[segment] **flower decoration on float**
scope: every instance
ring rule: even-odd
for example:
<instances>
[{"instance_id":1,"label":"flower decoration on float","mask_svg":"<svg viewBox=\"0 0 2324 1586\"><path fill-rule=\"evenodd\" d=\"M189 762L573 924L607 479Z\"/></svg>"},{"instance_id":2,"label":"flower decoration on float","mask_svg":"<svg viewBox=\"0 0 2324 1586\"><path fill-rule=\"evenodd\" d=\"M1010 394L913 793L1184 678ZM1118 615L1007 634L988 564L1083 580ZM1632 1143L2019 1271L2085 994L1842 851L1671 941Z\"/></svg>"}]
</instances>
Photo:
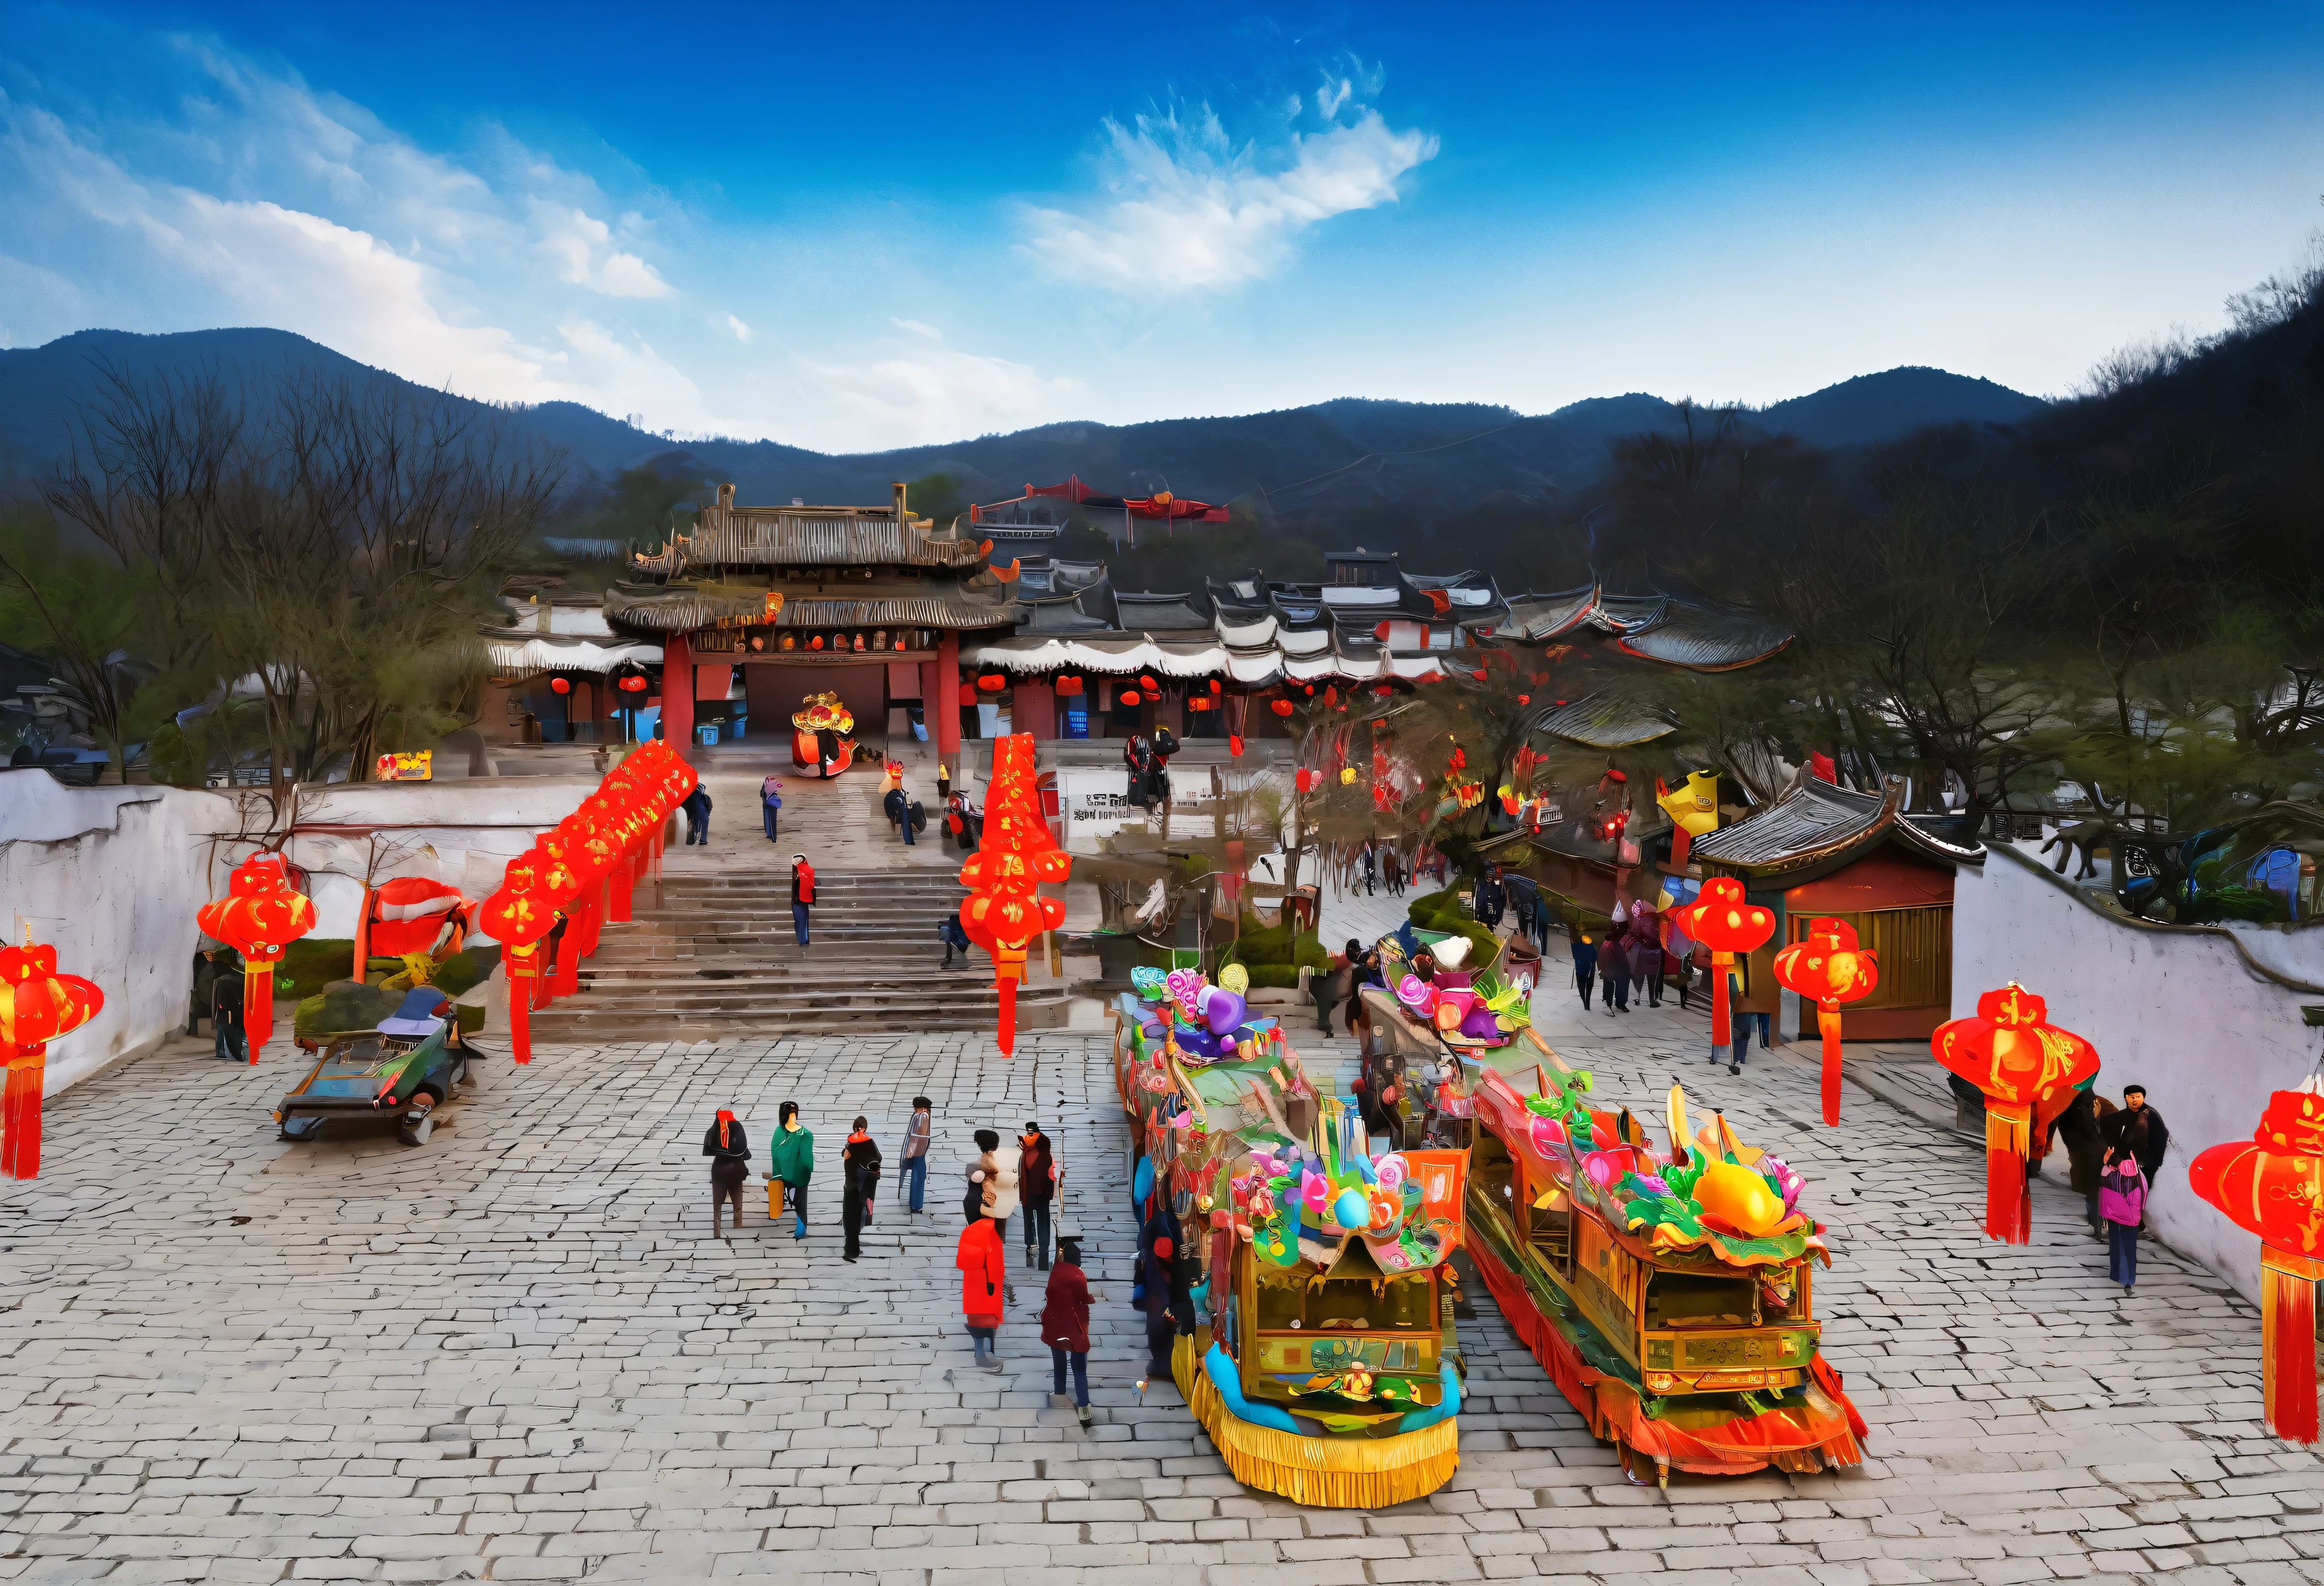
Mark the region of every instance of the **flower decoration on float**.
<instances>
[{"instance_id":1,"label":"flower decoration on float","mask_svg":"<svg viewBox=\"0 0 2324 1586\"><path fill-rule=\"evenodd\" d=\"M33 944L28 924L22 945L0 947L0 1056L6 1066L5 1093L0 1095L0 1175L18 1179L34 1179L39 1168L47 1047L88 1022L105 1006L105 992L87 978L58 973L54 945Z\"/></svg>"},{"instance_id":2,"label":"flower decoration on float","mask_svg":"<svg viewBox=\"0 0 2324 1586\"><path fill-rule=\"evenodd\" d=\"M1976 1086L1985 1095L1987 1177L1986 1231L1989 1238L2018 1245L2030 1241L2031 1209L2027 1168L2033 1141L2045 1137L2050 1126L2099 1071L2099 1056L2087 1039L2048 1023L2046 1001L2015 981L1979 998L1974 1016L1941 1024L1931 1037L1932 1052L1941 1065Z\"/></svg>"},{"instance_id":3,"label":"flower decoration on float","mask_svg":"<svg viewBox=\"0 0 2324 1586\"><path fill-rule=\"evenodd\" d=\"M2273 1092L2252 1140L2215 1145L2198 1155L2187 1169L2194 1193L2262 1241L2261 1260L2264 1413L2267 1425L2281 1438L2305 1446L2319 1437L2315 1301L2317 1283L2324 1277L2324 1080L2312 1073L2297 1089Z\"/></svg>"},{"instance_id":4,"label":"flower decoration on float","mask_svg":"<svg viewBox=\"0 0 2324 1586\"><path fill-rule=\"evenodd\" d=\"M262 1047L272 1038L273 973L290 943L313 931L317 915L311 900L290 885L286 861L278 851L251 854L229 874L228 896L204 905L198 914L198 923L204 934L234 948L244 961L244 1020L251 1063L256 1065Z\"/></svg>"},{"instance_id":5,"label":"flower decoration on float","mask_svg":"<svg viewBox=\"0 0 2324 1586\"><path fill-rule=\"evenodd\" d=\"M1821 1107L1826 1125L1838 1125L1840 1114L1841 1065L1841 1004L1868 997L1877 986L1877 954L1860 946L1855 927L1841 919L1820 917L1811 920L1806 937L1778 951L1773 963L1777 980L1788 990L1816 1003L1818 1027L1821 1041Z\"/></svg>"},{"instance_id":6,"label":"flower decoration on float","mask_svg":"<svg viewBox=\"0 0 2324 1586\"><path fill-rule=\"evenodd\" d=\"M1667 1127L1674 1148L1666 1158L1645 1145L1642 1131L1623 1139L1616 1121L1581 1107L1579 1119L1569 1107L1562 1120L1570 1135L1586 1120L1589 1142L1575 1138L1572 1148L1589 1184L1619 1213L1624 1226L1657 1254L1675 1254L1706 1248L1721 1261L1736 1267L1784 1267L1812 1252L1829 1260L1822 1226L1797 1207L1805 1182L1781 1159L1743 1143L1721 1114L1690 1137L1683 1089L1674 1085L1666 1100Z\"/></svg>"},{"instance_id":7,"label":"flower decoration on float","mask_svg":"<svg viewBox=\"0 0 2324 1586\"><path fill-rule=\"evenodd\" d=\"M1774 932L1775 922L1772 910L1748 903L1741 882L1723 875L1704 881L1698 903L1675 912L1675 920L1690 937L1712 950L1712 1046L1727 1046L1731 1040L1728 973L1738 952L1747 954L1766 942Z\"/></svg>"},{"instance_id":8,"label":"flower decoration on float","mask_svg":"<svg viewBox=\"0 0 2324 1586\"><path fill-rule=\"evenodd\" d=\"M988 789L985 828L977 851L964 865L959 879L972 892L960 911L962 926L973 943L984 948L993 960L1000 999L998 1046L1004 1056L1013 1055L1017 988L1024 979L1030 939L1064 924L1065 902L1038 895L1040 884L1065 882L1072 862L1057 846L1043 816L1037 782L1035 739L1027 733L1002 739L995 743L993 769Z\"/></svg>"}]
</instances>

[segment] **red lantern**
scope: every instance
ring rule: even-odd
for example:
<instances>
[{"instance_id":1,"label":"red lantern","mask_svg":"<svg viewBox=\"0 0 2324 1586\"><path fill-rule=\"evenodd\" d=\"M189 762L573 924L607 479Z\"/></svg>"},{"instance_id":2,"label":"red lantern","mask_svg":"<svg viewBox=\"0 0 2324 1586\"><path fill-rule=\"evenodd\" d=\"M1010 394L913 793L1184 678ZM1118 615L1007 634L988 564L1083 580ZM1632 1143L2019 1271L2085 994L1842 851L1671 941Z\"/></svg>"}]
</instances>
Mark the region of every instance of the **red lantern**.
<instances>
[{"instance_id":1,"label":"red lantern","mask_svg":"<svg viewBox=\"0 0 2324 1586\"><path fill-rule=\"evenodd\" d=\"M1839 1123L1841 1077L1840 1004L1859 1000L1875 991L1878 978L1876 954L1860 947L1854 926L1835 918L1819 917L1811 920L1807 937L1777 952L1774 965L1776 977L1784 987L1817 1004L1817 1021L1822 1047L1821 1098L1824 1121L1830 1126Z\"/></svg>"},{"instance_id":2,"label":"red lantern","mask_svg":"<svg viewBox=\"0 0 2324 1586\"><path fill-rule=\"evenodd\" d=\"M1287 699L1279 698L1270 702L1270 709L1280 717L1288 717L1293 714L1295 707L1292 702Z\"/></svg>"},{"instance_id":3,"label":"red lantern","mask_svg":"<svg viewBox=\"0 0 2324 1586\"><path fill-rule=\"evenodd\" d=\"M1212 679L1208 685L1210 693L1215 696L1222 694L1222 683L1217 679Z\"/></svg>"},{"instance_id":4,"label":"red lantern","mask_svg":"<svg viewBox=\"0 0 2324 1586\"><path fill-rule=\"evenodd\" d=\"M0 1096L0 1173L21 1180L36 1177L39 1165L46 1054L48 1044L86 1023L104 1007L104 991L86 978L57 974L54 946L31 944L29 927L24 945L0 948L0 1056L6 1063L5 1094Z\"/></svg>"},{"instance_id":5,"label":"red lantern","mask_svg":"<svg viewBox=\"0 0 2324 1586\"><path fill-rule=\"evenodd\" d=\"M561 905L576 894L580 884L570 870L537 848L511 860L505 867L503 886L487 899L479 912L479 928L501 943L507 965L507 1007L514 1060L521 1065L530 1060L529 1010L533 997L530 982L541 975L537 945L554 928Z\"/></svg>"},{"instance_id":6,"label":"red lantern","mask_svg":"<svg viewBox=\"0 0 2324 1586\"><path fill-rule=\"evenodd\" d=\"M641 693L646 691L649 686L648 678L641 674L632 674L622 678L620 687L624 692Z\"/></svg>"},{"instance_id":7,"label":"red lantern","mask_svg":"<svg viewBox=\"0 0 2324 1586\"><path fill-rule=\"evenodd\" d=\"M1124 690L1118 696L1120 705L1126 707L1135 707L1142 703L1140 693L1135 690Z\"/></svg>"},{"instance_id":8,"label":"red lantern","mask_svg":"<svg viewBox=\"0 0 2324 1586\"><path fill-rule=\"evenodd\" d=\"M1748 954L1767 941L1776 924L1772 910L1747 903L1742 884L1730 877L1715 877L1704 881L1698 903L1676 912L1687 936L1712 949L1713 992L1712 1041L1714 1047L1728 1046L1731 1038L1728 975L1737 952Z\"/></svg>"},{"instance_id":9,"label":"red lantern","mask_svg":"<svg viewBox=\"0 0 2324 1586\"><path fill-rule=\"evenodd\" d=\"M1297 791L1302 795L1311 792L1317 784L1317 774L1311 770L1301 768L1296 773L1295 780Z\"/></svg>"},{"instance_id":10,"label":"red lantern","mask_svg":"<svg viewBox=\"0 0 2324 1586\"><path fill-rule=\"evenodd\" d=\"M1240 758L1244 752L1243 739L1240 733L1230 733L1230 757Z\"/></svg>"},{"instance_id":11,"label":"red lantern","mask_svg":"<svg viewBox=\"0 0 2324 1586\"><path fill-rule=\"evenodd\" d=\"M2324 1083L2312 1075L2297 1090L2273 1092L2252 1140L2214 1146L2198 1155L2188 1168L2190 1188L2238 1225L2261 1238L2264 1386L2266 1423L2279 1436L2300 1444L2314 1444L2319 1436L2314 1299L2317 1282L2324 1277Z\"/></svg>"},{"instance_id":12,"label":"red lantern","mask_svg":"<svg viewBox=\"0 0 2324 1586\"><path fill-rule=\"evenodd\" d=\"M1084 688L1084 679L1077 676L1059 676L1055 681L1054 691L1057 696L1072 696L1083 695Z\"/></svg>"},{"instance_id":13,"label":"red lantern","mask_svg":"<svg viewBox=\"0 0 2324 1586\"><path fill-rule=\"evenodd\" d=\"M1004 1056L1014 1052L1016 986L1024 977L1029 941L1035 935L1061 927L1065 915L1063 900L1038 897L1037 889L1042 882L1064 882L1070 873L1071 860L1057 848L1042 816L1031 734L1017 734L996 744L993 771L988 788L986 825L978 853L964 863L959 879L973 890L960 912L964 934L993 957L1001 1000L998 1042Z\"/></svg>"},{"instance_id":14,"label":"red lantern","mask_svg":"<svg viewBox=\"0 0 2324 1586\"><path fill-rule=\"evenodd\" d=\"M1141 675L1139 680L1139 685L1146 692L1159 695L1159 684L1152 676Z\"/></svg>"},{"instance_id":15,"label":"red lantern","mask_svg":"<svg viewBox=\"0 0 2324 1586\"><path fill-rule=\"evenodd\" d=\"M2025 1168L2032 1145L2098 1072L2099 1057L2087 1039L2048 1024L2044 1000L2014 982L1981 996L1974 1017L1946 1022L1932 1036L1932 1051L1940 1065L1977 1086L1986 1096L1987 1171L1987 1232L1990 1238L2015 1244L2030 1240L2030 1196Z\"/></svg>"},{"instance_id":16,"label":"red lantern","mask_svg":"<svg viewBox=\"0 0 2324 1586\"><path fill-rule=\"evenodd\" d=\"M272 1035L272 974L289 943L310 933L317 920L312 900L290 888L284 860L278 852L253 853L230 873L228 897L205 904L197 916L203 933L235 948L245 962L244 1018L251 1064L256 1065L261 1049Z\"/></svg>"},{"instance_id":17,"label":"red lantern","mask_svg":"<svg viewBox=\"0 0 2324 1586\"><path fill-rule=\"evenodd\" d=\"M1004 674L984 674L978 677L976 680L976 686L979 690L986 692L997 692L1008 686L1008 679Z\"/></svg>"},{"instance_id":18,"label":"red lantern","mask_svg":"<svg viewBox=\"0 0 2324 1586\"><path fill-rule=\"evenodd\" d=\"M822 650L825 647L825 640L822 635L816 634L810 639L808 648L812 650Z\"/></svg>"},{"instance_id":19,"label":"red lantern","mask_svg":"<svg viewBox=\"0 0 2324 1586\"><path fill-rule=\"evenodd\" d=\"M560 696L569 694L572 685L567 678L556 677L550 679L549 686L552 692Z\"/></svg>"}]
</instances>

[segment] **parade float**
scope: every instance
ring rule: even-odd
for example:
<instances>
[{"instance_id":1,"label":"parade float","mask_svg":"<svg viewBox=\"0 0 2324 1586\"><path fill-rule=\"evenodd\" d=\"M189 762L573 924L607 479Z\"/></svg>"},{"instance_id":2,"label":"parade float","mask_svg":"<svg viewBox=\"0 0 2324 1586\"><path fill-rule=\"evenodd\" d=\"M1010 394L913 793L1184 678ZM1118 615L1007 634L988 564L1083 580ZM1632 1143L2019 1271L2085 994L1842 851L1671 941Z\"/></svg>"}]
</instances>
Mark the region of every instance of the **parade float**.
<instances>
[{"instance_id":1,"label":"parade float","mask_svg":"<svg viewBox=\"0 0 2324 1586\"><path fill-rule=\"evenodd\" d=\"M1182 1393L1238 1480L1302 1504L1371 1508L1417 1498L1442 1487L1458 1468L1457 1420L1465 1373L1452 1322L1455 1281L1447 1259L1462 1241L1465 1152L1371 1152L1351 1108L1317 1093L1274 1019L1250 1016L1232 967L1215 987L1194 971L1139 968L1116 1008L1115 1076L1132 1134L1132 1186L1142 1227L1167 1227L1197 1259L1198 1328L1177 1340L1173 1373Z\"/></svg>"},{"instance_id":2,"label":"parade float","mask_svg":"<svg viewBox=\"0 0 2324 1586\"><path fill-rule=\"evenodd\" d=\"M1367 987L1366 1070L1380 1085L1403 1081L1414 1126L1467 1148L1467 1220L1471 1259L1505 1316L1597 1436L1609 1441L1630 1480L1666 1483L1672 1468L1699 1474L1743 1474L1769 1466L1801 1473L1859 1462L1866 1427L1822 1354L1812 1305L1812 1267L1830 1259L1821 1226L1798 1206L1803 1182L1781 1161L1741 1142L1723 1118L1690 1135L1683 1092L1674 1087L1664 1104L1668 1149L1658 1151L1630 1111L1591 1106L1591 1075L1570 1069L1531 1028L1520 1001L1508 1003L1490 973L1460 970L1469 942L1406 928L1379 943L1388 987ZM1420 948L1437 960L1428 980L1413 972Z\"/></svg>"}]
</instances>

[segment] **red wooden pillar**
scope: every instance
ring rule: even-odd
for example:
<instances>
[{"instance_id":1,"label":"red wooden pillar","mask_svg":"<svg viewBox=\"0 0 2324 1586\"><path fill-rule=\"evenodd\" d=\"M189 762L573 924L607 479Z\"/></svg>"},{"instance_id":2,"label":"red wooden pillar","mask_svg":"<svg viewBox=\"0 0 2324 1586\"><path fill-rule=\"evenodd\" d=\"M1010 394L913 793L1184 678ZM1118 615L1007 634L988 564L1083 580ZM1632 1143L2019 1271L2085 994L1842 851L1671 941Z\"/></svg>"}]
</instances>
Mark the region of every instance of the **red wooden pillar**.
<instances>
[{"instance_id":1,"label":"red wooden pillar","mask_svg":"<svg viewBox=\"0 0 2324 1586\"><path fill-rule=\"evenodd\" d=\"M959 761L961 745L959 637L956 632L946 632L940 641L936 663L936 734L940 762L945 767L956 784L963 779Z\"/></svg>"},{"instance_id":2,"label":"red wooden pillar","mask_svg":"<svg viewBox=\"0 0 2324 1586\"><path fill-rule=\"evenodd\" d=\"M1051 683L1044 682L1018 682L1013 688L1012 729L1018 733L1028 733L1038 742L1047 742L1056 738L1058 721L1055 696Z\"/></svg>"},{"instance_id":3,"label":"red wooden pillar","mask_svg":"<svg viewBox=\"0 0 2324 1586\"><path fill-rule=\"evenodd\" d=\"M695 670L687 635L672 635L666 641L662 687L662 715L665 742L682 755L690 745L694 724Z\"/></svg>"}]
</instances>

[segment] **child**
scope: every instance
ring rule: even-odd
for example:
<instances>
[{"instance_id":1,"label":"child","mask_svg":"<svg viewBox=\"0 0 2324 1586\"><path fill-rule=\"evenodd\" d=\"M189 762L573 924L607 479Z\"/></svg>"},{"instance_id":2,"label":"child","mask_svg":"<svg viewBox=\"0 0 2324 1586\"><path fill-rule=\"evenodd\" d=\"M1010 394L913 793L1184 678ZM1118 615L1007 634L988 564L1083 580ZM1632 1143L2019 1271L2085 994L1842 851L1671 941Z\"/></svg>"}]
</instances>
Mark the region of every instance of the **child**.
<instances>
[{"instance_id":1,"label":"child","mask_svg":"<svg viewBox=\"0 0 2324 1586\"><path fill-rule=\"evenodd\" d=\"M996 1332L1001 1319L1004 1280L1001 1240L994 1222L972 1210L957 1247L956 1266L963 1273L963 1304L965 1327L974 1342L976 1369L996 1373L1002 1369L994 1351Z\"/></svg>"},{"instance_id":2,"label":"child","mask_svg":"<svg viewBox=\"0 0 2324 1586\"><path fill-rule=\"evenodd\" d=\"M1050 1271L1041 1320L1041 1336L1052 1350L1054 1392L1062 1397L1066 1391L1068 1360L1071 1365L1074 1400L1079 1423L1085 1428L1092 1425L1087 1382L1088 1328L1092 1300L1087 1280L1082 1268L1078 1237L1061 1229L1056 1240L1056 1265Z\"/></svg>"},{"instance_id":3,"label":"child","mask_svg":"<svg viewBox=\"0 0 2324 1586\"><path fill-rule=\"evenodd\" d=\"M2107 1224L2109 1249L2109 1279L2121 1284L2126 1296L2133 1295L2136 1270L2137 1243L2147 1185L2136 1157L2126 1150L2115 1156L2102 1172L2098 1197L2101 1213Z\"/></svg>"}]
</instances>

